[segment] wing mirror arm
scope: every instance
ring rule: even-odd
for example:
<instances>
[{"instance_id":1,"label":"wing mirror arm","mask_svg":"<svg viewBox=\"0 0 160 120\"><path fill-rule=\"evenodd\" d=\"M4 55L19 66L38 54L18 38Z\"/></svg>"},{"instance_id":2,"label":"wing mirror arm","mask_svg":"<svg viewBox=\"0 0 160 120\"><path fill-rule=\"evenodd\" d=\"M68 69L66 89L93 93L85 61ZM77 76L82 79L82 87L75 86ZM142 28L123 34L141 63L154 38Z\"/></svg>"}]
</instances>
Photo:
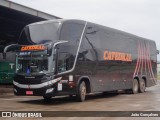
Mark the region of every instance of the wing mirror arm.
<instances>
[{"instance_id":1,"label":"wing mirror arm","mask_svg":"<svg viewBox=\"0 0 160 120\"><path fill-rule=\"evenodd\" d=\"M20 45L16 44L12 44L7 46L6 46L3 51L3 59L6 59L6 53L10 51L16 51L16 48Z\"/></svg>"}]
</instances>

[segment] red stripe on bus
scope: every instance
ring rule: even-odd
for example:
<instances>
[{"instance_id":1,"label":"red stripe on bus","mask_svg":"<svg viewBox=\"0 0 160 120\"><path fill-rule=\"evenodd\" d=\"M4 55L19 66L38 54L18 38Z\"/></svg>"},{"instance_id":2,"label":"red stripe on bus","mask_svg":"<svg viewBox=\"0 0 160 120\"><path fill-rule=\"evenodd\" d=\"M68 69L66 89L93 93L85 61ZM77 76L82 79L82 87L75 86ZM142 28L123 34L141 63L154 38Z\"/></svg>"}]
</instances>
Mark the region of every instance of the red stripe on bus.
<instances>
[{"instance_id":1,"label":"red stripe on bus","mask_svg":"<svg viewBox=\"0 0 160 120\"><path fill-rule=\"evenodd\" d=\"M142 61L141 73L141 77L143 75L143 71L144 61L144 49L143 51L144 46L142 42L141 48L142 54L141 58L142 57L141 59Z\"/></svg>"},{"instance_id":2,"label":"red stripe on bus","mask_svg":"<svg viewBox=\"0 0 160 120\"><path fill-rule=\"evenodd\" d=\"M139 64L137 72L137 75L139 75L139 72L141 68L142 57L141 44L139 42Z\"/></svg>"},{"instance_id":3,"label":"red stripe on bus","mask_svg":"<svg viewBox=\"0 0 160 120\"><path fill-rule=\"evenodd\" d=\"M150 57L150 53L149 50L150 52L149 44L148 42L147 46L147 50L148 56L147 54L148 60L148 65L150 77L150 79L154 81L155 83L154 75L152 74L153 70L152 72L152 67L150 61L151 61Z\"/></svg>"},{"instance_id":4,"label":"red stripe on bus","mask_svg":"<svg viewBox=\"0 0 160 120\"><path fill-rule=\"evenodd\" d=\"M145 75L147 75L147 56L146 47L146 43L144 46L144 56L145 68Z\"/></svg>"},{"instance_id":5,"label":"red stripe on bus","mask_svg":"<svg viewBox=\"0 0 160 120\"><path fill-rule=\"evenodd\" d=\"M133 78L137 75L137 70L139 65L140 55L140 46L138 42L138 49L137 50L138 54L136 66L134 73Z\"/></svg>"}]
</instances>

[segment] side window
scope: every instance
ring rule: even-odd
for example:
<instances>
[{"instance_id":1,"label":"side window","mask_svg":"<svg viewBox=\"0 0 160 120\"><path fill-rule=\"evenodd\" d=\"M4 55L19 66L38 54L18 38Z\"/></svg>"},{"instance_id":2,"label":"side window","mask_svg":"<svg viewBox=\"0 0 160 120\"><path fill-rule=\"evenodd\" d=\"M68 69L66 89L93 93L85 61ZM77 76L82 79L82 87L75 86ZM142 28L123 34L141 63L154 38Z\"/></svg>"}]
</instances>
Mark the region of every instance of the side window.
<instances>
[{"instance_id":1,"label":"side window","mask_svg":"<svg viewBox=\"0 0 160 120\"><path fill-rule=\"evenodd\" d=\"M71 53L72 49L69 49L73 47L68 44L62 45L63 44L59 45L58 52L58 73L64 72L69 70L72 69L75 59L75 58L72 53L72 51Z\"/></svg>"},{"instance_id":2,"label":"side window","mask_svg":"<svg viewBox=\"0 0 160 120\"><path fill-rule=\"evenodd\" d=\"M60 36L60 40L66 40L70 42L70 43L78 46L79 45L79 41L81 37L84 26L83 24L74 23L66 22L68 23L64 23L62 26L62 28Z\"/></svg>"},{"instance_id":3,"label":"side window","mask_svg":"<svg viewBox=\"0 0 160 120\"><path fill-rule=\"evenodd\" d=\"M87 28L86 32L85 37L88 41L89 43L90 41L90 45L94 48L101 48L100 43L99 34L98 36L99 32L99 28L91 24L92 25L88 25Z\"/></svg>"},{"instance_id":4,"label":"side window","mask_svg":"<svg viewBox=\"0 0 160 120\"><path fill-rule=\"evenodd\" d=\"M29 38L28 34L29 36L29 31L28 27L25 27L20 35L18 42L18 44L24 45L28 45L29 44L28 41L28 36Z\"/></svg>"},{"instance_id":5,"label":"side window","mask_svg":"<svg viewBox=\"0 0 160 120\"><path fill-rule=\"evenodd\" d=\"M97 55L97 50L96 50L99 45L100 44L96 42L100 42L98 40L97 30L94 26L90 25L88 25L86 29L85 34L83 37L83 38L80 49L78 57L79 62L80 61L95 61L97 58L96 53Z\"/></svg>"},{"instance_id":6,"label":"side window","mask_svg":"<svg viewBox=\"0 0 160 120\"><path fill-rule=\"evenodd\" d=\"M60 40L67 40L68 42L69 43L60 44L58 47L58 73L64 72L69 70L72 69L74 64L77 53L78 48L80 41L81 36L83 31L84 25L79 23L67 22L63 24L62 27L60 36Z\"/></svg>"},{"instance_id":7,"label":"side window","mask_svg":"<svg viewBox=\"0 0 160 120\"><path fill-rule=\"evenodd\" d=\"M62 52L59 54L58 67L58 73L64 72L71 69L73 65L73 61L74 63L73 58L74 57L70 56L72 55L66 52Z\"/></svg>"},{"instance_id":8,"label":"side window","mask_svg":"<svg viewBox=\"0 0 160 120\"><path fill-rule=\"evenodd\" d=\"M67 53L60 52L59 55L58 59L59 57L58 62L58 73L63 72L67 70L66 64L67 56L68 56Z\"/></svg>"}]
</instances>

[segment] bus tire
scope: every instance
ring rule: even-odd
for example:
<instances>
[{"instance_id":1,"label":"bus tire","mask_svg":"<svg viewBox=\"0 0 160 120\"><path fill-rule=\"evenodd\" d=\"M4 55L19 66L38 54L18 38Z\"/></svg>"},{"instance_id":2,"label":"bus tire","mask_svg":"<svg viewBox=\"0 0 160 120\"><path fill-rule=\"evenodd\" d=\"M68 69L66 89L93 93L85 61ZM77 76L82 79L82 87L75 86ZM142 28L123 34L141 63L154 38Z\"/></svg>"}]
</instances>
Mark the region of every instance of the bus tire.
<instances>
[{"instance_id":1,"label":"bus tire","mask_svg":"<svg viewBox=\"0 0 160 120\"><path fill-rule=\"evenodd\" d=\"M86 85L84 81L82 81L79 86L77 97L77 100L81 102L85 101L86 95Z\"/></svg>"},{"instance_id":2,"label":"bus tire","mask_svg":"<svg viewBox=\"0 0 160 120\"><path fill-rule=\"evenodd\" d=\"M144 93L146 88L145 82L144 79L141 79L139 83L139 91L140 93Z\"/></svg>"},{"instance_id":3,"label":"bus tire","mask_svg":"<svg viewBox=\"0 0 160 120\"><path fill-rule=\"evenodd\" d=\"M45 102L50 102L52 97L50 96L43 96Z\"/></svg>"},{"instance_id":4,"label":"bus tire","mask_svg":"<svg viewBox=\"0 0 160 120\"><path fill-rule=\"evenodd\" d=\"M132 94L137 94L138 92L139 87L138 80L136 79L134 79L132 85Z\"/></svg>"}]
</instances>

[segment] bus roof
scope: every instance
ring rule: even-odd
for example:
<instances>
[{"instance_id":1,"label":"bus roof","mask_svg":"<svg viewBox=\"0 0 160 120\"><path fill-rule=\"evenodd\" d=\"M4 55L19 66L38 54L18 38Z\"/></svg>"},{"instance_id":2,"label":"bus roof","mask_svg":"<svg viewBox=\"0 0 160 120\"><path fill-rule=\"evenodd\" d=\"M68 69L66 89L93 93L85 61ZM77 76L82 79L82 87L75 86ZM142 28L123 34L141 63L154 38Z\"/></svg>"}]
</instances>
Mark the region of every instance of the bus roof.
<instances>
[{"instance_id":1,"label":"bus roof","mask_svg":"<svg viewBox=\"0 0 160 120\"><path fill-rule=\"evenodd\" d=\"M82 20L72 19L52 19L54 20L49 20L33 23L26 26L30 26L39 24L43 24L55 22L63 23L66 22L73 22L85 24L85 22L93 24L96 26L97 26L102 29L109 30L116 33L126 35L124 36L132 37L130 38L134 37L141 40L144 39L142 40L146 40L154 42L156 41L152 40L138 36L130 33L124 32L124 31L113 28L112 28L105 26L101 25L86 21Z\"/></svg>"}]
</instances>

